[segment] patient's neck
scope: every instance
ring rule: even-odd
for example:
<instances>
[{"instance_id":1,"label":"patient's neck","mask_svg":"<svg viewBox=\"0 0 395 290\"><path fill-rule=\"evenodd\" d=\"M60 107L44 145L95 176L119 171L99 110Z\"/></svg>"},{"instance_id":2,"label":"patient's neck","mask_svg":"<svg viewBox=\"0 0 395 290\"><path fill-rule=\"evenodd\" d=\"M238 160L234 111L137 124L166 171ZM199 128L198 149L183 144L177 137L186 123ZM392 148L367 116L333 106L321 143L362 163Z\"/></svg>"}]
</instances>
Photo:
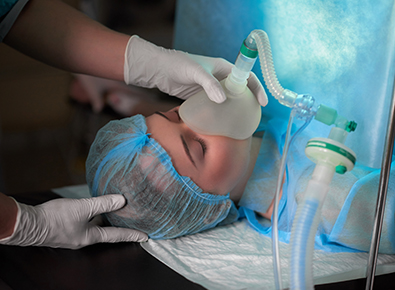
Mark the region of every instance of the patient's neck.
<instances>
[{"instance_id":1,"label":"patient's neck","mask_svg":"<svg viewBox=\"0 0 395 290\"><path fill-rule=\"evenodd\" d=\"M262 138L253 137L252 140L249 166L245 174L240 181L236 186L230 193L230 197L235 204L237 205L241 198L243 194L248 181L251 176L256 163L262 141ZM266 212L259 212L260 215L270 220L272 215L274 203L274 198L271 204ZM282 188L278 197L281 199L282 193ZM286 178L286 174L284 174L283 183L284 183Z\"/></svg>"}]
</instances>

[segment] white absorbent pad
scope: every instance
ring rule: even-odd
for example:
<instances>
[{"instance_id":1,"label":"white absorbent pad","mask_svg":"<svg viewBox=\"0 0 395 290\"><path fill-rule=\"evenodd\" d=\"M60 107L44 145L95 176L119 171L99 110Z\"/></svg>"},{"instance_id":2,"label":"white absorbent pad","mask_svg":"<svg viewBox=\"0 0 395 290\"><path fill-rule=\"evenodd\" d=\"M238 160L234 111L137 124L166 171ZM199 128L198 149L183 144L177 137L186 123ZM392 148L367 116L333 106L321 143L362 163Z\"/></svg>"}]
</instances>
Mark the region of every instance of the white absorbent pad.
<instances>
[{"instance_id":1,"label":"white absorbent pad","mask_svg":"<svg viewBox=\"0 0 395 290\"><path fill-rule=\"evenodd\" d=\"M271 238L254 231L245 219L229 225L215 228L201 233L170 240L151 240L140 244L146 251L171 268L188 279L209 289L275 289L273 271ZM361 278L365 277L368 253L332 253L316 250L314 254L313 271L315 284L323 284ZM90 197L88 185L76 185L51 190L65 198L81 198ZM280 243L280 251L283 287L288 287L290 261L289 244ZM395 272L395 255L389 255L379 254L376 275Z\"/></svg>"},{"instance_id":2,"label":"white absorbent pad","mask_svg":"<svg viewBox=\"0 0 395 290\"><path fill-rule=\"evenodd\" d=\"M273 271L271 238L254 231L246 221L242 220L227 226L219 227L197 234L169 240L151 240L141 244L146 251L171 268L188 279L208 289L275 289ZM316 250L314 254L313 268L314 284L323 284L356 279L365 277L368 253L332 253ZM280 251L283 287L288 287L290 258L289 245L284 243L280 243ZM379 254L376 275L395 272L395 255L387 255Z\"/></svg>"}]
</instances>

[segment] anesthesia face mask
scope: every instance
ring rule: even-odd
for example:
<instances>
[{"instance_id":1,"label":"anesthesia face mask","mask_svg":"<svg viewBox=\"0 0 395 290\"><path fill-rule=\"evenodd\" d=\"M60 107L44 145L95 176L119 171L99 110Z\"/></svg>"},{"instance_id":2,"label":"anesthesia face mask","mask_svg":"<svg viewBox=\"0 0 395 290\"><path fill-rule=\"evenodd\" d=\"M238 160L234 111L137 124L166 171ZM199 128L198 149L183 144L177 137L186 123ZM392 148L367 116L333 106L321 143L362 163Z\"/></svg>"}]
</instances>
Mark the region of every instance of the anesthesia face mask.
<instances>
[{"instance_id":1,"label":"anesthesia face mask","mask_svg":"<svg viewBox=\"0 0 395 290\"><path fill-rule=\"evenodd\" d=\"M220 82L223 88L227 98L223 103L219 104L210 100L204 90L187 99L181 106L179 110L180 117L188 127L199 134L208 135L218 135L240 140L246 139L252 135L258 127L261 117L261 111L260 106L256 98L247 86L235 86L230 79L231 75Z\"/></svg>"},{"instance_id":2,"label":"anesthesia face mask","mask_svg":"<svg viewBox=\"0 0 395 290\"><path fill-rule=\"evenodd\" d=\"M222 86L227 98L223 103L219 104L211 101L203 90L186 100L181 106L179 110L180 117L189 128L198 133L206 135L217 135L229 137L234 139L243 140L249 138L254 133L258 126L261 118L261 108L256 98L248 87L247 82L251 70L258 56L258 50L254 39L250 35L243 43L241 47L240 52L236 60L235 65L228 77L220 82Z\"/></svg>"}]
</instances>

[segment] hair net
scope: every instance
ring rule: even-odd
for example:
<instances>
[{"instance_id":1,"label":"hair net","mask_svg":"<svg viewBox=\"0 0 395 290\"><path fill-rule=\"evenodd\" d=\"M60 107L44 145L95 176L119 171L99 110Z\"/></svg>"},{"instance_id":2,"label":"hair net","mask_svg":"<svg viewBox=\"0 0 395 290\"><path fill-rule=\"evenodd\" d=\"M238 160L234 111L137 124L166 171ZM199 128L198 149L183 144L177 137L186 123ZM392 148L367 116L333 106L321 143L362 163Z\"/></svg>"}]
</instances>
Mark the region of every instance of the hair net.
<instances>
[{"instance_id":1,"label":"hair net","mask_svg":"<svg viewBox=\"0 0 395 290\"><path fill-rule=\"evenodd\" d=\"M104 215L113 226L131 228L145 232L153 239L166 239L199 232L214 227L220 223L234 222L238 216L236 208L228 195L222 196L205 193L188 177L180 176L173 166L170 157L157 141L149 137L144 117L140 115L110 122L100 129L90 150L86 164L87 180L92 196L99 196L107 194L123 194L128 202L125 207L117 211Z\"/></svg>"}]
</instances>

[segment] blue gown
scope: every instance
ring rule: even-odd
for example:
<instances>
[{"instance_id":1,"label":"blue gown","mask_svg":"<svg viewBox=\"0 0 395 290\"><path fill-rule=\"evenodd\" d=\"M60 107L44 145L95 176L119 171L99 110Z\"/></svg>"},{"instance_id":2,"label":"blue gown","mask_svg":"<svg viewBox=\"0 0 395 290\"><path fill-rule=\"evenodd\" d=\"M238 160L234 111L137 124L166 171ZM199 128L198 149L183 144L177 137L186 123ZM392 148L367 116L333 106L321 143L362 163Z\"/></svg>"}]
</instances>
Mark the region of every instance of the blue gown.
<instances>
[{"instance_id":1,"label":"blue gown","mask_svg":"<svg viewBox=\"0 0 395 290\"><path fill-rule=\"evenodd\" d=\"M355 251L369 251L379 184L380 170L364 166L357 162L353 170L344 174L335 174L330 185L330 189L323 204L321 220L316 236L315 242L316 248L332 252ZM287 123L278 119L272 119L266 127L257 161L251 177L247 184L244 194L239 203L241 215L246 215L251 225L260 232L271 237L271 226L268 221L258 217L254 212L265 212L272 201L274 196ZM305 189L315 167L314 163L307 158L304 152L305 145L314 133L306 129L295 139L289 150L286 172L286 180L284 184L282 196L279 207L279 235L280 241L289 243L291 229L297 205L303 197ZM379 253L395 254L395 220L394 216L395 202L395 180L390 178ZM391 170L393 176L395 168Z\"/></svg>"}]
</instances>

